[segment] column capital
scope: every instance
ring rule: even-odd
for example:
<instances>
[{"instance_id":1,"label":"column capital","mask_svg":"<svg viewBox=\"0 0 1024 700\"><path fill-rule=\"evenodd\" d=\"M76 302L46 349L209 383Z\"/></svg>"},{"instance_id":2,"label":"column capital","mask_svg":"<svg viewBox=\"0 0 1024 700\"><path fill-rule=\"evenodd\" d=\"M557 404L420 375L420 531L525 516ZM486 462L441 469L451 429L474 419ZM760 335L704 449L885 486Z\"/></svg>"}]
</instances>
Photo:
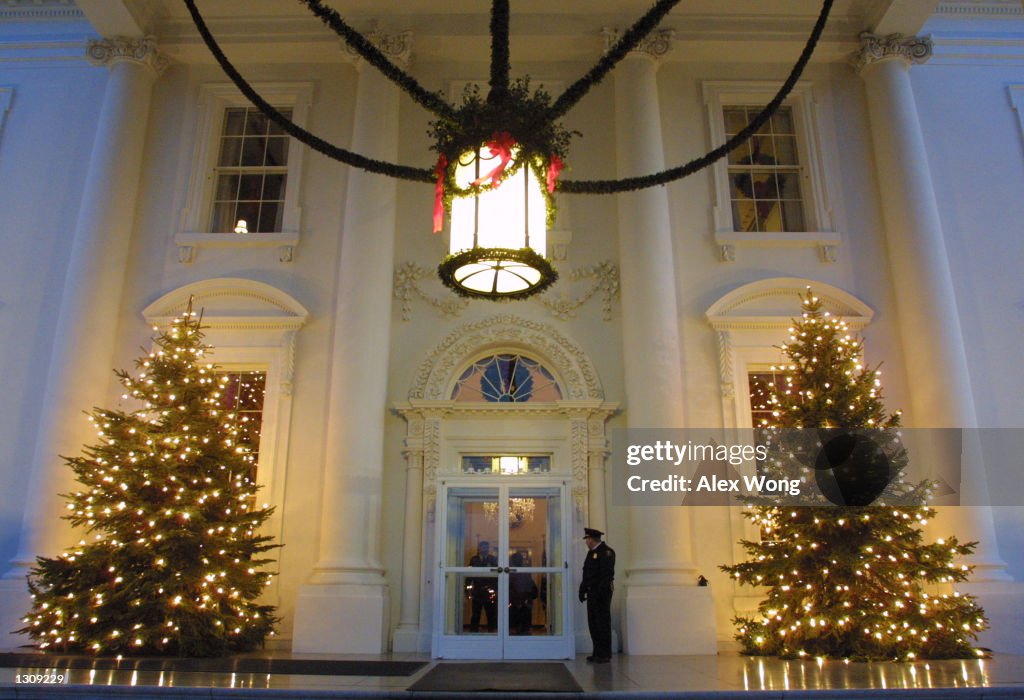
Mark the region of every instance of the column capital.
<instances>
[{"instance_id":1,"label":"column capital","mask_svg":"<svg viewBox=\"0 0 1024 700\"><path fill-rule=\"evenodd\" d=\"M368 31L364 32L363 36L389 59L400 66L405 68L410 63L412 54L413 32L409 30L393 34L389 34L381 31L377 28L376 23L373 23ZM353 61L357 68L361 68L367 62L343 40L342 45L347 56Z\"/></svg>"},{"instance_id":2,"label":"column capital","mask_svg":"<svg viewBox=\"0 0 1024 700\"><path fill-rule=\"evenodd\" d=\"M87 46L87 59L92 65L111 67L119 62L130 62L145 66L158 76L164 71L169 63L168 59L158 52L155 37L114 37L109 38L90 40Z\"/></svg>"},{"instance_id":3,"label":"column capital","mask_svg":"<svg viewBox=\"0 0 1024 700\"><path fill-rule=\"evenodd\" d=\"M670 29L666 29L650 33L633 49L629 52L628 56L642 57L657 62L667 56L672 50L675 31ZM609 52L621 36L620 30L611 28L602 28L601 35L605 44L605 53Z\"/></svg>"},{"instance_id":4,"label":"column capital","mask_svg":"<svg viewBox=\"0 0 1024 700\"><path fill-rule=\"evenodd\" d=\"M876 35L869 32L862 32L859 36L861 47L850 59L858 72L862 72L865 68L879 62L894 59L902 60L908 65L926 63L933 55L931 37L907 36L898 33L886 35Z\"/></svg>"}]
</instances>

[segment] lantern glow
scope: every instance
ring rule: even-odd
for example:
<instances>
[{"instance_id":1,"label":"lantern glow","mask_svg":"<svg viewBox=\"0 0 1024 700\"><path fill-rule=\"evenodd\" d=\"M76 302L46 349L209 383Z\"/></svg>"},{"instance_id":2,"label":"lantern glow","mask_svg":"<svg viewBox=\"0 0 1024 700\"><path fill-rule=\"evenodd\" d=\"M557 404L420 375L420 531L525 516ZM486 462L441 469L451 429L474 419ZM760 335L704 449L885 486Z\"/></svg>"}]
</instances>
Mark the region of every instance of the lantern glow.
<instances>
[{"instance_id":1,"label":"lantern glow","mask_svg":"<svg viewBox=\"0 0 1024 700\"><path fill-rule=\"evenodd\" d=\"M483 146L476 150L464 153L456 164L454 176L457 187L467 189L489 180L498 183L472 196L454 199L451 206L450 255L439 268L439 275L444 283L463 295L480 298L507 299L523 298L542 291L558 278L544 254L546 243L547 205L540 179L530 163L517 164L518 148L511 149L511 158L503 162L501 155Z\"/></svg>"}]
</instances>

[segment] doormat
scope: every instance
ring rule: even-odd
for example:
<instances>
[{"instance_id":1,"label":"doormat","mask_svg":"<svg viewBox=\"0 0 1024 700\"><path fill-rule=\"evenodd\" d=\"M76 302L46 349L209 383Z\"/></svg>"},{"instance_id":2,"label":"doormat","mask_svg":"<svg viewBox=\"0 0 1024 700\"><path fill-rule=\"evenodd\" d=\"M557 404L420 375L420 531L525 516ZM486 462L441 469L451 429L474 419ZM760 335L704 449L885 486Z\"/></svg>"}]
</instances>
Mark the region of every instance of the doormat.
<instances>
[{"instance_id":1,"label":"doormat","mask_svg":"<svg viewBox=\"0 0 1024 700\"><path fill-rule=\"evenodd\" d=\"M495 663L449 663L443 662L438 664L406 690L413 691L494 692L582 692L582 688L564 664L545 662Z\"/></svg>"},{"instance_id":2,"label":"doormat","mask_svg":"<svg viewBox=\"0 0 1024 700\"><path fill-rule=\"evenodd\" d=\"M200 658L110 658L70 655L27 653L0 653L0 668L39 668L79 670L163 671L170 672L301 675L372 676L409 676L427 665L427 661L349 660L252 657Z\"/></svg>"}]
</instances>

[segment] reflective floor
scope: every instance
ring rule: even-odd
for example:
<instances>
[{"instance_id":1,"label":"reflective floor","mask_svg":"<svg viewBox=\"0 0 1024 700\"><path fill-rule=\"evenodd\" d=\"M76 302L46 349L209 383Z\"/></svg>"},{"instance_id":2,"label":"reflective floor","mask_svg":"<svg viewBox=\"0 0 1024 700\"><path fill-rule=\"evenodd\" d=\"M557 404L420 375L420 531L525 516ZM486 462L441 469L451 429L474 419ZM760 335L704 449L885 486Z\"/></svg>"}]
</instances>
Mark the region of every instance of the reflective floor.
<instances>
[{"instance_id":1,"label":"reflective floor","mask_svg":"<svg viewBox=\"0 0 1024 700\"><path fill-rule=\"evenodd\" d=\"M728 697L819 698L823 697L998 698L1024 697L1024 656L1001 655L985 660L896 663L850 663L827 661L783 661L724 654L717 656L616 656L610 664L593 666L581 656L565 662L587 695L622 697L636 696L689 698ZM23 679L26 669L0 669L0 698L54 698L122 696L177 697L386 697L424 697L419 693L407 695L404 690L428 670L432 663L413 675L400 677L214 674L151 672L26 670L31 674L66 675L61 686L45 685L34 678ZM366 659L428 660L424 654L394 654ZM520 662L527 674L530 662Z\"/></svg>"}]
</instances>

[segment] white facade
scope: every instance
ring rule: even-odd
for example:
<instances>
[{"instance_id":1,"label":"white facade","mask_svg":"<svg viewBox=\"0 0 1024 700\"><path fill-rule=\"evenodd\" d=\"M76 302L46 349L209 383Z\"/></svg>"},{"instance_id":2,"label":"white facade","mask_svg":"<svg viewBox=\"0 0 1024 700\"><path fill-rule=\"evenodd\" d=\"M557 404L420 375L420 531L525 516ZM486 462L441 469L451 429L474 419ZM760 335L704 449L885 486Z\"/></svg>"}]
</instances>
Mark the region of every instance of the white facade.
<instances>
[{"instance_id":1,"label":"white facade","mask_svg":"<svg viewBox=\"0 0 1024 700\"><path fill-rule=\"evenodd\" d=\"M206 312L217 363L267 371L268 389L260 478L277 513L268 525L284 546L270 599L284 616L278 645L308 652L430 651L437 635L438 499L459 475L460 453L551 454L553 483L564 484L569 592L578 580L584 524L602 528L619 555L613 626L627 653L711 653L732 643L731 617L757 601L717 570L739 557L744 521L731 509L628 509L612 506L607 453L611 429L625 427L741 427L750 423L745 374L774 361L806 283L864 334L869 363L884 361L887 406L905 409L907 426L1024 428L1024 370L1018 364L1024 291L1024 8L1015 1L849 0L837 3L825 35L788 104L797 123L805 231L778 235L737 232L730 227L729 178L721 164L662 188L615 196L561 195L548 249L563 279L539 301L463 303L442 287L432 269L447 251L445 235L430 235L433 187L359 172L292 143L282 230L241 236L209 232L216 140L223 109L245 103L205 50L180 3L83 0L72 3L19 1L0 8L0 393L0 624L11 630L27 608L26 565L74 540L59 517L72 475L59 459L93 439L81 410L118 402L111 368L129 366L157 320L173 315L193 293ZM662 25L675 31L667 54L654 45L629 57L564 118L566 127L582 132L571 148L566 179L601 179L643 174L686 162L720 143L722 105L765 103L785 77L813 23L818 3L793 1L750 12L746 2L683 3ZM256 87L319 137L371 157L431 168L426 113L368 66L354 60L333 35L295 3L199 2L229 55ZM466 80L487 84L487 3L394 3L400 10L354 0L334 3L360 30L375 26L388 51L428 88L454 97ZM512 4L512 74L527 74L557 95L601 56L601 27L626 27L649 6L645 1L611 3L597 16L575 1L557 9L524 0ZM944 511L933 533L980 539L973 585L994 622L986 645L1020 653L1024 612L1023 505ZM564 398L542 405L458 404L450 400L455 381L472 362L504 350L534 357L559 379ZM930 56L914 55L906 39L857 66L862 31L932 38ZM583 607L568 603L571 644L580 652L589 646ZM1021 462L1010 448L983 461Z\"/></svg>"}]
</instances>

